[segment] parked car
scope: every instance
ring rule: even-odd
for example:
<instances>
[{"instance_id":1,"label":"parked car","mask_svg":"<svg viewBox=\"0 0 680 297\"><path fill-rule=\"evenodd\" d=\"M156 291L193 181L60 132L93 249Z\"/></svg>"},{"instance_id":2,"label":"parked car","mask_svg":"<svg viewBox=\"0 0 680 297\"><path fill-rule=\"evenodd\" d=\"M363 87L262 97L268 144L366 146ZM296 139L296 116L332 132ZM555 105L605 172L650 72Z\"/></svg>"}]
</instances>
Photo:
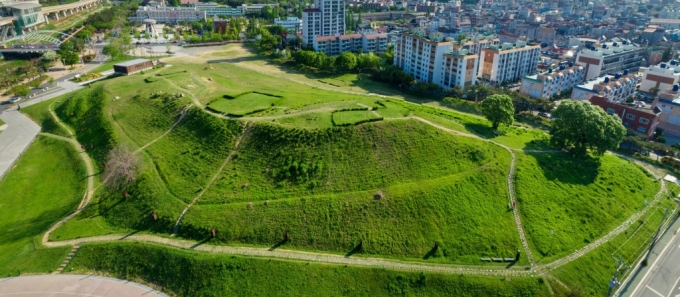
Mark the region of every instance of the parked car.
<instances>
[{"instance_id":1,"label":"parked car","mask_svg":"<svg viewBox=\"0 0 680 297\"><path fill-rule=\"evenodd\" d=\"M539 112L539 116L546 118L549 118L547 119L551 118L551 114L546 112Z\"/></svg>"},{"instance_id":2,"label":"parked car","mask_svg":"<svg viewBox=\"0 0 680 297\"><path fill-rule=\"evenodd\" d=\"M13 97L10 99L10 103L16 103L20 101L21 99L21 97Z\"/></svg>"}]
</instances>

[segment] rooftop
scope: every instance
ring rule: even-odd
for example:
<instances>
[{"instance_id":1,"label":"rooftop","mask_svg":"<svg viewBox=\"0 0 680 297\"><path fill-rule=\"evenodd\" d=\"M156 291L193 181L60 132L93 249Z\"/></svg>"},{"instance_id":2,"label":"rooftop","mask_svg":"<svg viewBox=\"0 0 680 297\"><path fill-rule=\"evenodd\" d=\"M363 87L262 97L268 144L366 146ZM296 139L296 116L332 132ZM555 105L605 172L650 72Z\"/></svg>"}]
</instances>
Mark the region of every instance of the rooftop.
<instances>
[{"instance_id":1,"label":"rooftop","mask_svg":"<svg viewBox=\"0 0 680 297\"><path fill-rule=\"evenodd\" d=\"M127 67L130 66L140 64L147 62L150 62L150 60L144 59L136 59L132 60L116 64L113 65L116 66Z\"/></svg>"}]
</instances>

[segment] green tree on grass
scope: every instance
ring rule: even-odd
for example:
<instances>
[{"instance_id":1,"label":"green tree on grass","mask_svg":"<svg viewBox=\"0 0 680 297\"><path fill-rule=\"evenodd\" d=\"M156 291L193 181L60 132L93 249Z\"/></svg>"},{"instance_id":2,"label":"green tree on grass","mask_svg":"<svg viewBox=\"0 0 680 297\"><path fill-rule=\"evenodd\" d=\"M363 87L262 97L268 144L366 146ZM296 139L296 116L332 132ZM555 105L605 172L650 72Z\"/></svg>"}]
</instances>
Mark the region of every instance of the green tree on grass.
<instances>
[{"instance_id":1,"label":"green tree on grass","mask_svg":"<svg viewBox=\"0 0 680 297\"><path fill-rule=\"evenodd\" d=\"M337 67L343 70L349 71L357 67L358 62L356 57L354 53L348 52L344 52L338 56L335 62Z\"/></svg>"},{"instance_id":2,"label":"green tree on grass","mask_svg":"<svg viewBox=\"0 0 680 297\"><path fill-rule=\"evenodd\" d=\"M601 108L593 105L585 101L564 101L557 107L553 113L555 118L550 132L551 136L551 144L558 148L564 149L573 146L572 153L585 155L588 149L599 155L604 154L607 150L611 150L617 148L622 140L626 133L626 129L622 124L620 118L616 115L610 115Z\"/></svg>"},{"instance_id":3,"label":"green tree on grass","mask_svg":"<svg viewBox=\"0 0 680 297\"><path fill-rule=\"evenodd\" d=\"M513 123L514 108L512 100L509 96L505 95L500 95L496 94L487 97L481 104L482 113L488 120L492 122L492 127L495 131L501 123L509 125Z\"/></svg>"}]
</instances>

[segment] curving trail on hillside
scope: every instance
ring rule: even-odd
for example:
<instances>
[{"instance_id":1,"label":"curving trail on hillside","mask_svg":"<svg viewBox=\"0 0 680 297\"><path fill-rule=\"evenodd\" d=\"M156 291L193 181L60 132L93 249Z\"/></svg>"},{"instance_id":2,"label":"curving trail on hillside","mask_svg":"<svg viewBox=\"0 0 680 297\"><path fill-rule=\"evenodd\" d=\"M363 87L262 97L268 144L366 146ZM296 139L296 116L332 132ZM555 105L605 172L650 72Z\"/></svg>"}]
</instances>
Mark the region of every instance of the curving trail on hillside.
<instances>
[{"instance_id":1,"label":"curving trail on hillside","mask_svg":"<svg viewBox=\"0 0 680 297\"><path fill-rule=\"evenodd\" d=\"M80 150L80 146L73 133L56 115L50 104L49 109L51 115L59 125L66 129L71 137L63 137L45 133L40 134L72 143L86 164L88 176L88 187L83 199L75 212L54 224L43 236L42 242L46 247L79 246L86 243L96 242L128 241L149 243L184 249L215 253L260 257L266 257L311 262L340 264L410 271L424 271L437 273L500 276L544 276L550 271L577 259L614 238L647 212L651 207L645 207L606 235L570 255L547 264L537 265L528 244L515 198L514 181L516 159L514 151L520 151L540 153L559 153L562 151L550 150L528 150L514 149L477 135L450 129L416 116L404 118L417 120L443 131L465 137L469 137L489 142L502 147L508 151L512 157L507 177L509 202L516 205L513 209L513 214L520 239L527 258L532 267L514 267L509 269L499 266L486 267L482 266L437 264L405 261L383 258L347 257L337 254L278 249L210 245L188 240L145 234L126 234L97 236L60 241L49 241L49 235L56 229L81 212L89 203L94 193L94 170L91 159L86 152ZM209 187L239 147L241 141L250 128L246 122L246 128L237 141L235 148L209 182L206 188ZM166 135L183 119L186 109L175 124L165 134L136 150L140 151ZM184 215L195 202L202 196L202 191L181 214L175 228L175 233ZM654 198L654 202L658 201L666 190L665 185L661 179L661 188ZM636 160L631 160L654 174L649 168L649 165ZM189 91L193 104L203 107L195 96ZM293 116L292 114L268 117L265 119ZM225 117L224 115L209 112L212 116ZM307 110L300 113L312 113L320 110ZM328 91L345 92L330 89ZM247 120L256 120L256 118L247 118ZM181 88L171 83L174 88ZM373 94L367 95L387 97Z\"/></svg>"}]
</instances>

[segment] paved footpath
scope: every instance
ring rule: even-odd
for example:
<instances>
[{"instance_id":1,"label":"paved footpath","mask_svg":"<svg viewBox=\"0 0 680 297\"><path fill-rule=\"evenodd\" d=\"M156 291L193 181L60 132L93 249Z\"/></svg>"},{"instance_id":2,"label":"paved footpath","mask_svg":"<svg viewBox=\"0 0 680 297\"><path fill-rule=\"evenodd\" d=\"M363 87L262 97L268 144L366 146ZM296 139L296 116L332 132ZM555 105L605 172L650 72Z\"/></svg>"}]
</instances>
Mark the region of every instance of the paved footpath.
<instances>
[{"instance_id":1,"label":"paved footpath","mask_svg":"<svg viewBox=\"0 0 680 297\"><path fill-rule=\"evenodd\" d=\"M7 128L0 134L0 179L8 171L19 157L31 143L39 132L41 128L27 117L23 115L14 108L0 114L0 118L7 124Z\"/></svg>"},{"instance_id":2,"label":"paved footpath","mask_svg":"<svg viewBox=\"0 0 680 297\"><path fill-rule=\"evenodd\" d=\"M0 279L0 296L40 297L44 296L59 297L92 297L137 296L156 297L160 296L167 297L166 295L146 286L123 280L104 277L81 275L41 275L37 276L31 276L8 278Z\"/></svg>"},{"instance_id":3,"label":"paved footpath","mask_svg":"<svg viewBox=\"0 0 680 297\"><path fill-rule=\"evenodd\" d=\"M0 133L0 179L8 172L16 161L32 142L40 131L40 126L24 115L17 111L17 107L13 107L4 111L0 112L0 117L7 125L6 129ZM51 99L82 87L78 85L68 82L61 82L54 90L47 93L38 95L29 101L21 102L19 106L26 107L47 100Z\"/></svg>"}]
</instances>

